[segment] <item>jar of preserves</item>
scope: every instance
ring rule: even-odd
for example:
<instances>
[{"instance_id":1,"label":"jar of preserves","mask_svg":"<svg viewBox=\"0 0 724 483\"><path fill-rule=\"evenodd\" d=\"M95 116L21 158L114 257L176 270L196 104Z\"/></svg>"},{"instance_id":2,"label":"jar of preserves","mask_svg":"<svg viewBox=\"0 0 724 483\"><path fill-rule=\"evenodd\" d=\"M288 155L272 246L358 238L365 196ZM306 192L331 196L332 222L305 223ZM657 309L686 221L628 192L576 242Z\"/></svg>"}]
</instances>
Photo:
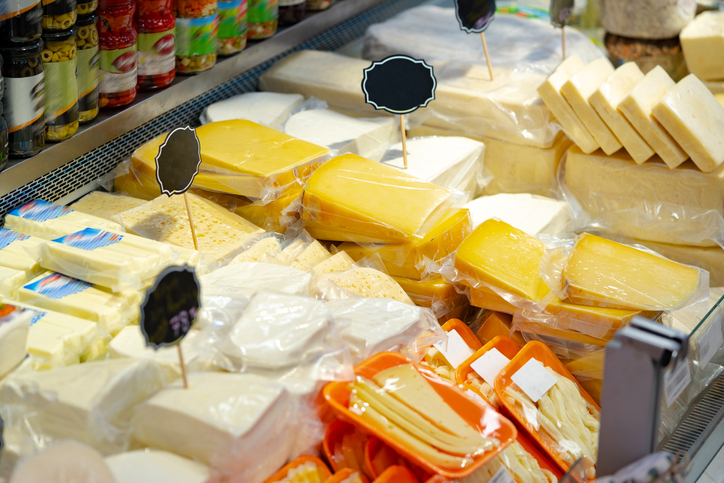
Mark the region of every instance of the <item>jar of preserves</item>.
<instances>
[{"instance_id":1,"label":"jar of preserves","mask_svg":"<svg viewBox=\"0 0 724 483\"><path fill-rule=\"evenodd\" d=\"M219 6L218 55L231 55L242 51L246 47L247 29L247 0L234 0L230 1L219 2Z\"/></svg>"},{"instance_id":2,"label":"jar of preserves","mask_svg":"<svg viewBox=\"0 0 724 483\"><path fill-rule=\"evenodd\" d=\"M137 57L138 73L138 87L142 89L152 89L165 87L171 84L175 77L175 19L173 13L171 0L138 0L137 19L138 31L138 53Z\"/></svg>"},{"instance_id":3,"label":"jar of preserves","mask_svg":"<svg viewBox=\"0 0 724 483\"><path fill-rule=\"evenodd\" d=\"M176 18L197 18L208 17L218 12L218 0L175 0L173 6L173 13Z\"/></svg>"},{"instance_id":4,"label":"jar of preserves","mask_svg":"<svg viewBox=\"0 0 724 483\"><path fill-rule=\"evenodd\" d=\"M131 3L127 5L116 7L99 7L99 20L97 24L100 44L99 61L99 107L108 108L122 106L130 103L135 99L137 88L137 34L134 24L135 3Z\"/></svg>"},{"instance_id":5,"label":"jar of preserves","mask_svg":"<svg viewBox=\"0 0 724 483\"><path fill-rule=\"evenodd\" d=\"M43 0L43 12L42 27L44 31L57 30L66 30L72 27L75 23L77 19L77 7L76 0L50 0L52 1Z\"/></svg>"},{"instance_id":6,"label":"jar of preserves","mask_svg":"<svg viewBox=\"0 0 724 483\"><path fill-rule=\"evenodd\" d=\"M195 74L212 68L216 62L218 43L217 39L218 33L218 12L210 16L198 18L176 18L176 69L179 74Z\"/></svg>"},{"instance_id":7,"label":"jar of preserves","mask_svg":"<svg viewBox=\"0 0 724 483\"><path fill-rule=\"evenodd\" d=\"M92 121L97 115L99 111L99 37L97 27L98 13L94 12L88 15L78 15L76 42L78 50L77 58L78 70L78 99L79 121L82 124Z\"/></svg>"},{"instance_id":8,"label":"jar of preserves","mask_svg":"<svg viewBox=\"0 0 724 483\"><path fill-rule=\"evenodd\" d=\"M7 16L0 23L0 40L7 42L31 42L40 38L42 33L43 9L41 0L16 0L13 4L11 12L6 12Z\"/></svg>"},{"instance_id":9,"label":"jar of preserves","mask_svg":"<svg viewBox=\"0 0 724 483\"><path fill-rule=\"evenodd\" d=\"M306 8L306 0L279 0L279 26L286 26L295 24L303 20Z\"/></svg>"},{"instance_id":10,"label":"jar of preserves","mask_svg":"<svg viewBox=\"0 0 724 483\"><path fill-rule=\"evenodd\" d=\"M248 11L248 39L264 39L272 36L276 33L278 25L278 0L249 0Z\"/></svg>"},{"instance_id":11,"label":"jar of preserves","mask_svg":"<svg viewBox=\"0 0 724 483\"><path fill-rule=\"evenodd\" d=\"M2 116L3 112L2 104L0 104L0 172L6 165L8 160L9 154L8 135L8 131L6 122Z\"/></svg>"},{"instance_id":12,"label":"jar of preserves","mask_svg":"<svg viewBox=\"0 0 724 483\"><path fill-rule=\"evenodd\" d=\"M315 11L324 10L328 8L333 4L334 4L336 0L306 0L307 4L307 9L311 11Z\"/></svg>"},{"instance_id":13,"label":"jar of preserves","mask_svg":"<svg viewBox=\"0 0 724 483\"><path fill-rule=\"evenodd\" d=\"M126 6L132 3L135 3L135 0L98 0L98 7L100 8L117 7Z\"/></svg>"},{"instance_id":14,"label":"jar of preserves","mask_svg":"<svg viewBox=\"0 0 724 483\"><path fill-rule=\"evenodd\" d=\"M77 13L80 17L80 15L87 15L92 13L96 11L98 7L98 0L77 0Z\"/></svg>"},{"instance_id":15,"label":"jar of preserves","mask_svg":"<svg viewBox=\"0 0 724 483\"><path fill-rule=\"evenodd\" d=\"M43 35L44 45L41 55L45 77L45 107L46 141L60 141L71 138L76 132L79 126L77 68L76 26L66 30L45 32Z\"/></svg>"}]
</instances>

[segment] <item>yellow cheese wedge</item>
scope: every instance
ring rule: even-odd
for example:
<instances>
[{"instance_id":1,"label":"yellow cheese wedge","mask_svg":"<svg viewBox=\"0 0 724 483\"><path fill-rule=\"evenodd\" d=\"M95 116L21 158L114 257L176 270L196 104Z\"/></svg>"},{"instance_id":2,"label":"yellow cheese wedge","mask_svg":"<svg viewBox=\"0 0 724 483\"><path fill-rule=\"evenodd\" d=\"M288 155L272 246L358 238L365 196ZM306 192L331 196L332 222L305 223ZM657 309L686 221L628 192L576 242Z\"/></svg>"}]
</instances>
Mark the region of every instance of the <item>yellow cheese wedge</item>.
<instances>
[{"instance_id":1,"label":"yellow cheese wedge","mask_svg":"<svg viewBox=\"0 0 724 483\"><path fill-rule=\"evenodd\" d=\"M312 268L312 272L317 275L327 274L332 272L345 270L351 267L355 262L347 253L342 251L332 256L321 262Z\"/></svg>"},{"instance_id":2,"label":"yellow cheese wedge","mask_svg":"<svg viewBox=\"0 0 724 483\"><path fill-rule=\"evenodd\" d=\"M654 106L652 111L654 116L680 145L698 167L705 173L713 171L724 162L724 108L718 102L714 96L696 76L691 74L679 82Z\"/></svg>"},{"instance_id":3,"label":"yellow cheese wedge","mask_svg":"<svg viewBox=\"0 0 724 483\"><path fill-rule=\"evenodd\" d=\"M695 269L594 235L586 234L578 239L563 272L564 282L569 299L577 304L634 310L673 310L684 306L697 292L699 280L699 272Z\"/></svg>"},{"instance_id":4,"label":"yellow cheese wedge","mask_svg":"<svg viewBox=\"0 0 724 483\"><path fill-rule=\"evenodd\" d=\"M519 309L494 292L493 290L485 286L481 286L477 288L470 288L470 302L472 306L512 315Z\"/></svg>"},{"instance_id":5,"label":"yellow cheese wedge","mask_svg":"<svg viewBox=\"0 0 724 483\"><path fill-rule=\"evenodd\" d=\"M275 257L281 250L279 241L274 236L264 238L253 245L230 261L229 265L247 262L258 262L268 257Z\"/></svg>"},{"instance_id":6,"label":"yellow cheese wedge","mask_svg":"<svg viewBox=\"0 0 724 483\"><path fill-rule=\"evenodd\" d=\"M403 277L397 277L393 276L394 279L410 297L416 305L430 308L435 304L442 304L446 307L451 309L466 300L466 296L457 292L453 283L446 281L438 274L433 274L422 280L415 280Z\"/></svg>"},{"instance_id":7,"label":"yellow cheese wedge","mask_svg":"<svg viewBox=\"0 0 724 483\"><path fill-rule=\"evenodd\" d=\"M688 157L681 147L659 123L652 114L653 107L676 85L663 68L657 66L648 73L644 77L632 91L620 103L618 107L642 137L648 143L670 168L675 168L684 162Z\"/></svg>"},{"instance_id":8,"label":"yellow cheese wedge","mask_svg":"<svg viewBox=\"0 0 724 483\"><path fill-rule=\"evenodd\" d=\"M134 198L135 197L114 194L98 191L94 191L72 204L71 209L113 221L113 217L123 212L136 207L144 203L144 199Z\"/></svg>"},{"instance_id":9,"label":"yellow cheese wedge","mask_svg":"<svg viewBox=\"0 0 724 483\"><path fill-rule=\"evenodd\" d=\"M718 246L714 247L704 247L677 245L638 240L634 243L642 245L672 260L680 263L699 267L709 272L710 280L710 287L720 287L724 286L724 249Z\"/></svg>"},{"instance_id":10,"label":"yellow cheese wedge","mask_svg":"<svg viewBox=\"0 0 724 483\"><path fill-rule=\"evenodd\" d=\"M149 201L157 197L161 194L160 189L155 179L144 175L137 175L135 172L122 175L114 179L114 192L120 194L140 199Z\"/></svg>"},{"instance_id":11,"label":"yellow cheese wedge","mask_svg":"<svg viewBox=\"0 0 724 483\"><path fill-rule=\"evenodd\" d=\"M485 345L494 338L498 336L503 336L508 337L514 342L518 344L522 347L526 343L519 332L514 332L511 336L512 317L505 313L493 311L488 311L483 316L485 319L476 333L476 337Z\"/></svg>"},{"instance_id":12,"label":"yellow cheese wedge","mask_svg":"<svg viewBox=\"0 0 724 483\"><path fill-rule=\"evenodd\" d=\"M222 258L240 247L244 241L256 234L263 233L262 229L214 203L187 192L192 212L199 250L210 255L215 260ZM192 235L183 196L170 197L163 195L154 200L131 210L124 212L120 216L127 231L153 240L170 243L189 249L194 248Z\"/></svg>"},{"instance_id":13,"label":"yellow cheese wedge","mask_svg":"<svg viewBox=\"0 0 724 483\"><path fill-rule=\"evenodd\" d=\"M310 177L305 188L303 203L303 220L329 225L346 232L358 234L381 243L402 242L409 238L421 238L448 209L453 197L450 191L429 183L418 180L394 168L351 154L346 154L335 158L326 163Z\"/></svg>"},{"instance_id":14,"label":"yellow cheese wedge","mask_svg":"<svg viewBox=\"0 0 724 483\"><path fill-rule=\"evenodd\" d=\"M40 245L45 242L43 239L32 237L4 228L0 228L0 266L25 272L29 279L40 273L42 270L38 262Z\"/></svg>"},{"instance_id":15,"label":"yellow cheese wedge","mask_svg":"<svg viewBox=\"0 0 724 483\"><path fill-rule=\"evenodd\" d=\"M291 262L289 266L296 269L304 271L310 270L318 264L331 257L331 253L322 246L319 242L315 240L311 243Z\"/></svg>"},{"instance_id":16,"label":"yellow cheese wedge","mask_svg":"<svg viewBox=\"0 0 724 483\"><path fill-rule=\"evenodd\" d=\"M356 267L345 271L328 273L319 278L323 280L327 280L332 282L342 289L362 297L375 298L388 298L412 305L414 305L411 299L397 283L388 275L372 268L362 267ZM327 299L333 299L333 296L326 296Z\"/></svg>"},{"instance_id":17,"label":"yellow cheese wedge","mask_svg":"<svg viewBox=\"0 0 724 483\"><path fill-rule=\"evenodd\" d=\"M606 154L611 154L623 147L589 102L589 99L599 87L614 71L609 59L597 59L575 74L562 86L561 93L571 106L578 117L593 137L596 142Z\"/></svg>"}]
</instances>

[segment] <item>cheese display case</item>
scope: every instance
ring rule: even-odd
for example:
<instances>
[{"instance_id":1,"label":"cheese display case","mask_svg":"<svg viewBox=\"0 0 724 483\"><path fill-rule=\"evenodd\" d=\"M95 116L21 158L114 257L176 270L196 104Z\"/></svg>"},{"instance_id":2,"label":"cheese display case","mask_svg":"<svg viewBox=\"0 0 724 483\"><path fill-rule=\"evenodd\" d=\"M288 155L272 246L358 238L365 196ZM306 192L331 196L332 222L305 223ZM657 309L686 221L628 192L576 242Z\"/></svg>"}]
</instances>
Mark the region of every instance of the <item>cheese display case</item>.
<instances>
[{"instance_id":1,"label":"cheese display case","mask_svg":"<svg viewBox=\"0 0 724 483\"><path fill-rule=\"evenodd\" d=\"M678 11L665 0L657 11L679 40L691 74L674 80L663 67L617 62L585 24L595 8L576 5L564 31L551 24L547 1L500 2L482 38L462 31L464 0L340 0L336 2L173 2L142 0L100 0L83 15L101 9L102 96L118 98L137 69L145 78L126 106L101 112L62 143L32 143L33 157L10 157L0 181L0 483L151 483L462 483L623 481L635 471L694 483L724 445L724 104L710 88L724 81L720 63L703 53L724 42L724 16L711 12L667 18ZM372 105L367 68L391 56L423 61L434 75L434 97L405 115ZM10 55L2 66L2 99L11 137L21 146L21 97L7 97L25 78ZM113 12L141 8L145 31L138 34L138 57L113 49ZM48 35L18 37L22 13L0 11L0 54L18 55ZM609 32L634 36L639 22L602 1ZM659 42L654 23L645 21L646 36L632 41ZM233 40L234 51L214 50L216 36ZM163 283L176 272L193 273L183 282ZM160 76L167 80L144 91L146 77ZM175 19L176 51L169 47L168 28ZM417 85L409 78L397 98ZM400 79L389 77L384 88L394 89ZM197 304L179 313L188 296Z\"/></svg>"}]
</instances>

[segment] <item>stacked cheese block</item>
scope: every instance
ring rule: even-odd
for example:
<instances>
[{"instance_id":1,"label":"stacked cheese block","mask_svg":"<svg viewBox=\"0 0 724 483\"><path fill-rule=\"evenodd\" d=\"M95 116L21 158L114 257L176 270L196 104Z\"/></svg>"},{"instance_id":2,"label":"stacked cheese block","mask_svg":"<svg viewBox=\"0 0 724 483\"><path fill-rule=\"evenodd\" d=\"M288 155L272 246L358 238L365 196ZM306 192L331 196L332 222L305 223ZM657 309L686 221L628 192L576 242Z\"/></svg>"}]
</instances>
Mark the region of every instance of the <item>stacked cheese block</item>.
<instances>
[{"instance_id":1,"label":"stacked cheese block","mask_svg":"<svg viewBox=\"0 0 724 483\"><path fill-rule=\"evenodd\" d=\"M724 46L724 15L720 12L709 11L701 13L681 31L680 40L685 60L689 71L699 77L714 94L719 102L724 104L724 63L719 55L713 55L714 51L719 53Z\"/></svg>"}]
</instances>

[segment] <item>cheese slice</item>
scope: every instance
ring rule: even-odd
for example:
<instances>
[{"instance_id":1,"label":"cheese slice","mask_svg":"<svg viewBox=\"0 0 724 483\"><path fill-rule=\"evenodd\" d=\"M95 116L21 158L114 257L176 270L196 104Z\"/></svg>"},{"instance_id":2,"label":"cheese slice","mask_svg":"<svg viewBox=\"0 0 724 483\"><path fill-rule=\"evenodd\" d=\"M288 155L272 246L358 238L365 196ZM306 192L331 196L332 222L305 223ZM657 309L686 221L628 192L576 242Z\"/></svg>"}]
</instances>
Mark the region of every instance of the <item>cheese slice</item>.
<instances>
[{"instance_id":1,"label":"cheese slice","mask_svg":"<svg viewBox=\"0 0 724 483\"><path fill-rule=\"evenodd\" d=\"M0 265L12 269L24 271L29 278L39 274L42 270L38 262L39 256L39 248L44 240L39 238L29 236L4 228L0 228Z\"/></svg>"},{"instance_id":2,"label":"cheese slice","mask_svg":"<svg viewBox=\"0 0 724 483\"><path fill-rule=\"evenodd\" d=\"M642 137L648 143L670 168L675 168L684 162L688 157L675 140L659 123L654 117L652 111L655 105L676 85L663 68L657 66L648 73L644 77L638 84L620 103L618 107Z\"/></svg>"},{"instance_id":3,"label":"cheese slice","mask_svg":"<svg viewBox=\"0 0 724 483\"><path fill-rule=\"evenodd\" d=\"M699 78L707 81L724 79L724 60L717 53L724 49L724 14L716 11L705 11L698 15L682 29L679 38L688 70Z\"/></svg>"},{"instance_id":4,"label":"cheese slice","mask_svg":"<svg viewBox=\"0 0 724 483\"><path fill-rule=\"evenodd\" d=\"M614 71L609 59L597 59L572 76L561 88L560 92L568 102L578 117L593 137L596 142L606 154L611 154L623 147L615 135L604 122L589 102L590 97L595 93L600 86Z\"/></svg>"},{"instance_id":5,"label":"cheese slice","mask_svg":"<svg viewBox=\"0 0 724 483\"><path fill-rule=\"evenodd\" d=\"M654 106L652 111L655 117L681 146L701 170L706 173L713 171L724 162L724 108L718 102L714 96L696 76L691 74L682 80L674 87Z\"/></svg>"},{"instance_id":6,"label":"cheese slice","mask_svg":"<svg viewBox=\"0 0 724 483\"><path fill-rule=\"evenodd\" d=\"M325 291L322 287L326 281L331 282L343 290L362 297L375 298L388 298L412 305L414 305L410 298L399 285L397 282L388 275L375 269L364 267L356 267L340 272L333 272L321 277L322 283L318 284L317 290L324 292L322 296L325 300L334 300L340 298L348 298L339 295L331 291Z\"/></svg>"},{"instance_id":7,"label":"cheese slice","mask_svg":"<svg viewBox=\"0 0 724 483\"><path fill-rule=\"evenodd\" d=\"M679 264L652 254L589 234L585 234L578 239L563 272L563 277L567 294L571 301L585 305L636 310L672 310L680 308L690 301L697 291L699 282L699 273L696 269Z\"/></svg>"},{"instance_id":8,"label":"cheese slice","mask_svg":"<svg viewBox=\"0 0 724 483\"><path fill-rule=\"evenodd\" d=\"M30 324L32 320L32 312L13 306L0 303L0 352L3 356L0 359L0 379L20 364L27 354L27 341Z\"/></svg>"},{"instance_id":9,"label":"cheese slice","mask_svg":"<svg viewBox=\"0 0 724 483\"><path fill-rule=\"evenodd\" d=\"M314 266L311 271L316 275L320 275L337 271L342 271L351 267L355 262L345 251L341 251Z\"/></svg>"},{"instance_id":10,"label":"cheese slice","mask_svg":"<svg viewBox=\"0 0 724 483\"><path fill-rule=\"evenodd\" d=\"M249 92L209 105L205 110L203 115L207 122L215 122L239 119L248 120L280 131L292 113L303 101L304 97L298 94L287 94L256 92Z\"/></svg>"},{"instance_id":11,"label":"cheese slice","mask_svg":"<svg viewBox=\"0 0 724 483\"><path fill-rule=\"evenodd\" d=\"M454 197L451 191L417 179L398 170L352 154L346 154L335 158L326 163L308 179L304 194L302 218L320 224L327 224L341 230L364 236L382 243L400 242L410 238L421 238L447 210ZM393 206L404 209L389 209Z\"/></svg>"},{"instance_id":12,"label":"cheese slice","mask_svg":"<svg viewBox=\"0 0 724 483\"><path fill-rule=\"evenodd\" d=\"M143 204L145 200L128 196L114 194L98 191L94 191L72 204L71 209L84 213L112 221L114 216Z\"/></svg>"},{"instance_id":13,"label":"cheese slice","mask_svg":"<svg viewBox=\"0 0 724 483\"><path fill-rule=\"evenodd\" d=\"M221 259L237 249L253 235L263 233L262 229L212 202L187 192L198 243L198 248L215 260ZM193 240L186 208L183 197L178 196L170 197L163 195L154 200L121 214L120 217L125 227L130 233L161 242L165 242L190 249L194 248Z\"/></svg>"},{"instance_id":14,"label":"cheese slice","mask_svg":"<svg viewBox=\"0 0 724 483\"><path fill-rule=\"evenodd\" d=\"M70 208L40 200L36 200L13 210L5 216L5 227L26 235L47 239L52 239L76 232L88 227L112 231L123 231L122 227L116 223L91 215L75 211Z\"/></svg>"},{"instance_id":15,"label":"cheese slice","mask_svg":"<svg viewBox=\"0 0 724 483\"><path fill-rule=\"evenodd\" d=\"M710 287L719 287L724 286L724 249L718 246L714 247L703 247L676 245L638 240L634 243L642 245L658 253L671 260L684 264L699 267L709 272L710 282Z\"/></svg>"},{"instance_id":16,"label":"cheese slice","mask_svg":"<svg viewBox=\"0 0 724 483\"><path fill-rule=\"evenodd\" d=\"M37 482L54 483L117 483L101 455L95 449L74 441L61 441L45 448L40 452L27 457L20 461L13 474L12 482L23 483L33 483Z\"/></svg>"},{"instance_id":17,"label":"cheese slice","mask_svg":"<svg viewBox=\"0 0 724 483\"><path fill-rule=\"evenodd\" d=\"M274 257L281 251L280 244L277 238L272 236L264 238L254 244L231 260L228 265L233 265L245 262L258 262L270 257Z\"/></svg>"},{"instance_id":18,"label":"cheese slice","mask_svg":"<svg viewBox=\"0 0 724 483\"><path fill-rule=\"evenodd\" d=\"M506 194L503 193L491 196L483 196L467 203L464 207L469 210L471 215L473 229L488 219L497 218L535 237L542 233L555 234L564 229L570 219L568 206L565 202L549 198L527 194Z\"/></svg>"},{"instance_id":19,"label":"cheese slice","mask_svg":"<svg viewBox=\"0 0 724 483\"><path fill-rule=\"evenodd\" d=\"M314 109L299 112L290 117L284 128L284 132L296 138L304 140L320 146L324 146L339 154L352 153L378 162L389 146L399 139L399 126L392 117L366 118L355 118L324 109Z\"/></svg>"},{"instance_id":20,"label":"cheese slice","mask_svg":"<svg viewBox=\"0 0 724 483\"><path fill-rule=\"evenodd\" d=\"M561 94L561 89L573 76L585 68L583 61L578 56L570 56L564 60L548 78L538 88L538 93L545 104L562 126L568 135L584 152L589 153L595 151L599 146L584 124Z\"/></svg>"},{"instance_id":21,"label":"cheese slice","mask_svg":"<svg viewBox=\"0 0 724 483\"><path fill-rule=\"evenodd\" d=\"M147 449L120 453L104 459L115 479L115 483L156 483L167 481L177 483L204 483L210 476L209 468L199 463L165 451Z\"/></svg>"},{"instance_id":22,"label":"cheese slice","mask_svg":"<svg viewBox=\"0 0 724 483\"><path fill-rule=\"evenodd\" d=\"M292 268L304 271L310 270L318 264L331 257L331 253L322 246L319 242L315 240L308 245L289 265Z\"/></svg>"},{"instance_id":23,"label":"cheese slice","mask_svg":"<svg viewBox=\"0 0 724 483\"><path fill-rule=\"evenodd\" d=\"M589 98L589 103L614 134L635 161L640 165L654 155L654 151L638 133L618 108L621 101L630 94L633 89L643 80L644 74L635 62L628 62L619 67L612 73L605 80Z\"/></svg>"},{"instance_id":24,"label":"cheese slice","mask_svg":"<svg viewBox=\"0 0 724 483\"><path fill-rule=\"evenodd\" d=\"M17 289L24 284L28 279L26 272L0 266L0 296L5 297L9 299L13 299L17 297Z\"/></svg>"}]
</instances>

